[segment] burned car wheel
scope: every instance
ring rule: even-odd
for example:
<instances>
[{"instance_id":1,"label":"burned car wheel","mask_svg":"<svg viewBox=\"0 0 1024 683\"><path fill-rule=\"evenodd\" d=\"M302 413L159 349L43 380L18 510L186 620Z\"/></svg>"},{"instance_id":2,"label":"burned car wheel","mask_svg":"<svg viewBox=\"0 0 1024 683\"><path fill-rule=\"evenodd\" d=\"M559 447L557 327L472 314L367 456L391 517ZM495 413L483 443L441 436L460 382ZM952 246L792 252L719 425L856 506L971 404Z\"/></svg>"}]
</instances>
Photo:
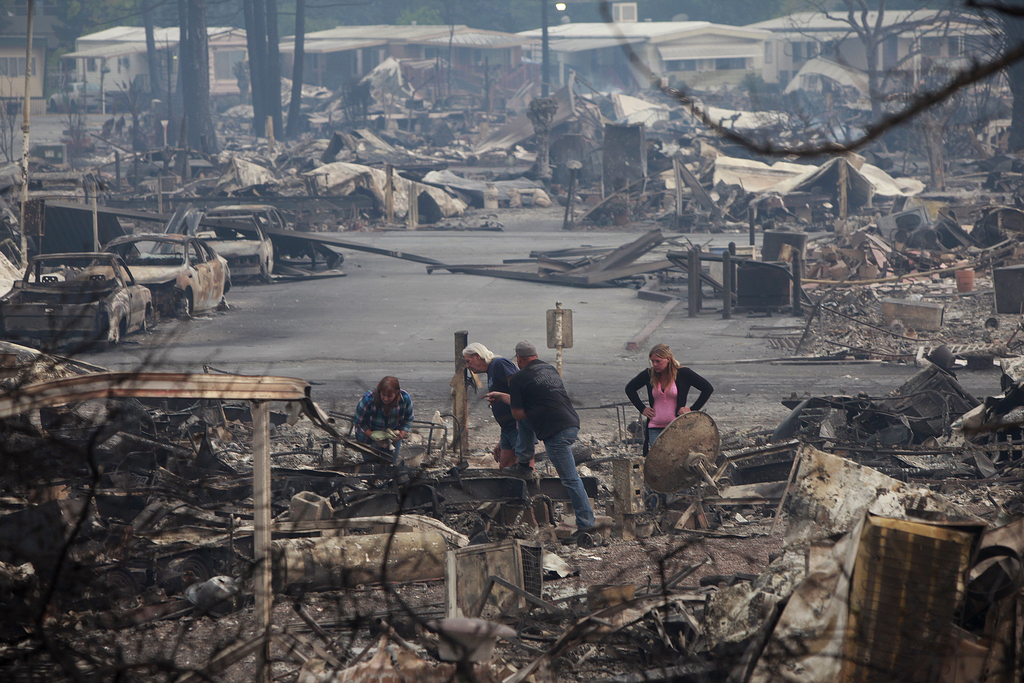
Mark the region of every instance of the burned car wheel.
<instances>
[{"instance_id":1,"label":"burned car wheel","mask_svg":"<svg viewBox=\"0 0 1024 683\"><path fill-rule=\"evenodd\" d=\"M269 263L261 263L260 265L259 274L258 278L261 283L266 284L272 284L272 278L270 272L270 267Z\"/></svg>"}]
</instances>

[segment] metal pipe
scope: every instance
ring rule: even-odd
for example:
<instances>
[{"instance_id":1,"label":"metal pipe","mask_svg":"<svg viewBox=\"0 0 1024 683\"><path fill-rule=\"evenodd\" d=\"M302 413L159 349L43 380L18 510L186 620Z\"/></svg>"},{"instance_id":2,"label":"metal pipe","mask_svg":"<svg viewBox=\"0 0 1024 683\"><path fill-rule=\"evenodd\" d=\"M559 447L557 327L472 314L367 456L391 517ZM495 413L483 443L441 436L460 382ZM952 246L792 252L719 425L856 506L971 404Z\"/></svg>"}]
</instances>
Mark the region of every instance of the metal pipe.
<instances>
[{"instance_id":1,"label":"metal pipe","mask_svg":"<svg viewBox=\"0 0 1024 683\"><path fill-rule=\"evenodd\" d=\"M29 179L28 164L31 97L32 53L33 31L34 0L27 0L27 25L25 77L22 130L23 134L21 211L20 220L21 246L21 256L22 266L27 268L28 255L27 238L25 227L25 207L28 200L28 189Z\"/></svg>"},{"instance_id":2,"label":"metal pipe","mask_svg":"<svg viewBox=\"0 0 1024 683\"><path fill-rule=\"evenodd\" d=\"M723 298L722 319L731 319L732 315L732 293L733 287L732 282L733 278L732 269L733 271L731 253L727 250L722 255L722 272Z\"/></svg>"}]
</instances>

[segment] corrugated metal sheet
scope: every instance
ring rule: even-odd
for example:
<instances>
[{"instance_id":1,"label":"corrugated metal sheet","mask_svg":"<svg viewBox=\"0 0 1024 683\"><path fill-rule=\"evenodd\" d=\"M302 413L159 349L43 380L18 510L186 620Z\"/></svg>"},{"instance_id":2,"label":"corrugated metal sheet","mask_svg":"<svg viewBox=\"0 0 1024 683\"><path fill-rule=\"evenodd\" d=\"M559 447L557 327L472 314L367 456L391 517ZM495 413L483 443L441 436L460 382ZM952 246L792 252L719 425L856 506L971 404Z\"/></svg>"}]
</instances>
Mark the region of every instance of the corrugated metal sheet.
<instances>
[{"instance_id":1,"label":"corrugated metal sheet","mask_svg":"<svg viewBox=\"0 0 1024 683\"><path fill-rule=\"evenodd\" d=\"M92 228L92 208L83 204L74 204L48 201L45 206L44 225L44 233L37 244L38 253L44 254L55 253L94 251ZM98 211L98 233L101 246L113 239L126 234L121 226L116 214L101 207Z\"/></svg>"}]
</instances>

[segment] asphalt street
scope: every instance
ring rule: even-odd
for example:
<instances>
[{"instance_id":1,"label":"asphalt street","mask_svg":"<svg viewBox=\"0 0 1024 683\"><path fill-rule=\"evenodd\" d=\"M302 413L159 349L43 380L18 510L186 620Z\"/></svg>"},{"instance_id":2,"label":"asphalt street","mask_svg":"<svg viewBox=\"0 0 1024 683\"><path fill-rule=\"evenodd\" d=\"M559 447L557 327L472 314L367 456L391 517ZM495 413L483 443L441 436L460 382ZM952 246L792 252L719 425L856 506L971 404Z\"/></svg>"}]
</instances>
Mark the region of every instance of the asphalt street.
<instances>
[{"instance_id":1,"label":"asphalt street","mask_svg":"<svg viewBox=\"0 0 1024 683\"><path fill-rule=\"evenodd\" d=\"M635 290L620 288L585 289L441 272L428 274L423 264L348 250L341 278L234 287L227 298L231 310L186 321L164 321L153 334L132 336L113 350L90 354L84 359L117 371L141 369L201 372L204 364L230 372L292 376L314 383L313 398L326 408L350 413L361 394L385 375L395 374L414 398L419 418L450 407L449 383L454 373L454 332L462 330L500 355L511 356L516 341L528 338L544 348L546 311L558 301L573 312L574 347L564 352L564 380L584 419L614 420L614 410L588 410L625 401L624 384L646 364L646 349L658 341L670 344L679 359L709 379L717 390L705 410L724 426L739 428L775 424L789 412L778 402L792 394L829 395L865 392L874 397L888 394L918 370L911 365L885 364L780 365L769 362L790 353L771 349L754 331L767 327L802 328L802 319L777 314L771 317L735 314L732 320L722 320L717 299L697 318L688 318L685 301L678 305L639 352L626 351L626 343L657 315L663 304L637 299ZM555 232L518 229L503 232L441 231L393 231L346 234L346 239L458 263L498 263L507 258L527 258L531 251L583 246L616 247L638 237L638 232ZM961 373L962 384L981 397L998 392L998 371ZM745 234L691 235L705 246L725 246L730 240L743 244ZM484 421L489 413L483 401L473 401L471 416ZM542 359L554 362L554 350L542 350Z\"/></svg>"}]
</instances>

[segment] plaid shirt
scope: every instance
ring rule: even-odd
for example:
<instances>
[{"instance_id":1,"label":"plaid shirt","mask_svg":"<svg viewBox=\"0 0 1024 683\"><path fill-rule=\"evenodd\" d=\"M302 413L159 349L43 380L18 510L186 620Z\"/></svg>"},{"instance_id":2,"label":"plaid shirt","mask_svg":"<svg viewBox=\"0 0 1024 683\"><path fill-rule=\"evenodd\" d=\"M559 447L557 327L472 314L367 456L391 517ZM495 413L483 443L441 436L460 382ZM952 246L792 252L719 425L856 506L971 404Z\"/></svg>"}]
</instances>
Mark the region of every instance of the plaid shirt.
<instances>
[{"instance_id":1,"label":"plaid shirt","mask_svg":"<svg viewBox=\"0 0 1024 683\"><path fill-rule=\"evenodd\" d=\"M411 398L405 390L401 390L397 405L388 415L374 402L374 390L366 391L356 407L354 429L357 440L363 443L373 443L369 436L365 435L365 430L376 431L382 431L390 428L395 431L410 431L412 422L414 418Z\"/></svg>"}]
</instances>

